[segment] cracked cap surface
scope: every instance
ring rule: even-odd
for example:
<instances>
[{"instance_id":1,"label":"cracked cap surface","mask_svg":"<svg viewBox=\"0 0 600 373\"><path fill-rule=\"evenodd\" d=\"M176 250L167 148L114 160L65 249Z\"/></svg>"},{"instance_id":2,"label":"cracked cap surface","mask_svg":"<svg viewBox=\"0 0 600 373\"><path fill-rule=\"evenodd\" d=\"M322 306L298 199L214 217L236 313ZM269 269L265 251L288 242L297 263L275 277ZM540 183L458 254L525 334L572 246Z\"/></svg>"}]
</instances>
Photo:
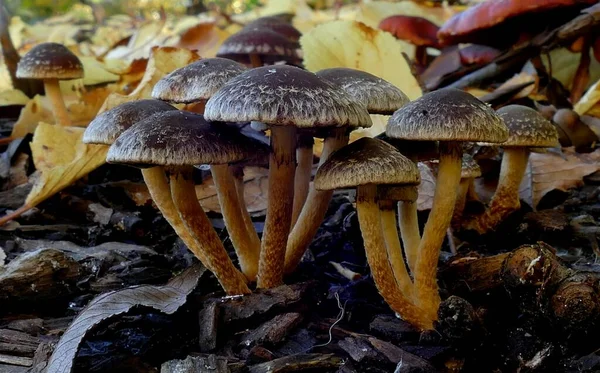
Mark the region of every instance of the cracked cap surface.
<instances>
[{"instance_id":1,"label":"cracked cap surface","mask_svg":"<svg viewBox=\"0 0 600 373\"><path fill-rule=\"evenodd\" d=\"M39 44L34 47L22 57L18 64L16 74L17 78L42 79L49 79L66 80L82 78L84 74L83 66L78 57L62 44L48 42Z\"/></svg>"},{"instance_id":2,"label":"cracked cap surface","mask_svg":"<svg viewBox=\"0 0 600 373\"><path fill-rule=\"evenodd\" d=\"M555 147L559 145L558 137L558 133L554 125L537 111L531 108L520 105L508 105L497 110L498 115L503 119L509 130L509 135L507 141L501 144L502 147L535 147L539 148L550 147Z\"/></svg>"}]
</instances>

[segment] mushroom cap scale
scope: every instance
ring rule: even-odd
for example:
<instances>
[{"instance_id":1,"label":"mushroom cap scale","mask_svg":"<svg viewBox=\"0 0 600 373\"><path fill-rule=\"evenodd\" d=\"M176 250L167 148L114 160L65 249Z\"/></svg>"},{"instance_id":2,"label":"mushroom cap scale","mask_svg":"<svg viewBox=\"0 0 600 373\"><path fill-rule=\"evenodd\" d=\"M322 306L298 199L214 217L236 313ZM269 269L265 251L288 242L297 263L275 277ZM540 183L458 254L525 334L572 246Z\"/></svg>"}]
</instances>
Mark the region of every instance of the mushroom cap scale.
<instances>
[{"instance_id":1,"label":"mushroom cap scale","mask_svg":"<svg viewBox=\"0 0 600 373\"><path fill-rule=\"evenodd\" d=\"M22 57L18 64L16 75L18 78L39 79L51 79L66 80L82 78L84 74L83 66L78 57L62 44L48 42L39 44L34 47Z\"/></svg>"},{"instance_id":2,"label":"mushroom cap scale","mask_svg":"<svg viewBox=\"0 0 600 373\"><path fill-rule=\"evenodd\" d=\"M386 129L387 136L406 140L429 141L464 141L498 143L503 142L508 138L508 130L499 116L487 105L468 93L457 89L447 88L428 93L402 107L389 119Z\"/></svg>"},{"instance_id":3,"label":"mushroom cap scale","mask_svg":"<svg viewBox=\"0 0 600 373\"><path fill-rule=\"evenodd\" d=\"M380 185L416 185L420 183L420 175L417 165L405 157L392 146L381 140L370 138L362 138L334 152L318 170L314 181L316 190L330 190L348 188L371 184Z\"/></svg>"},{"instance_id":4,"label":"mushroom cap scale","mask_svg":"<svg viewBox=\"0 0 600 373\"><path fill-rule=\"evenodd\" d=\"M501 144L502 147L533 147L538 148L559 146L558 136L558 132L553 124L545 118L537 111L531 108L520 105L508 105L497 110L498 115L502 118L509 130L509 135L507 141Z\"/></svg>"},{"instance_id":5,"label":"mushroom cap scale","mask_svg":"<svg viewBox=\"0 0 600 373\"><path fill-rule=\"evenodd\" d=\"M341 68L331 68L318 71L316 75L342 88L357 101L366 105L369 113L374 114L391 115L397 110L407 104L410 100L401 90L389 82L376 76L364 71L348 68Z\"/></svg>"},{"instance_id":6,"label":"mushroom cap scale","mask_svg":"<svg viewBox=\"0 0 600 373\"><path fill-rule=\"evenodd\" d=\"M238 162L250 156L257 145L256 141L241 135L238 131L222 126L214 126L204 120L203 116L183 111L167 111L153 116L139 122L122 133L109 150L107 156L107 162L135 165L151 165L178 166L204 164L222 164Z\"/></svg>"},{"instance_id":7,"label":"mushroom cap scale","mask_svg":"<svg viewBox=\"0 0 600 373\"><path fill-rule=\"evenodd\" d=\"M467 153L463 154L461 169L461 178L463 179L472 178L476 178L481 176L481 168L471 155Z\"/></svg>"},{"instance_id":8,"label":"mushroom cap scale","mask_svg":"<svg viewBox=\"0 0 600 373\"><path fill-rule=\"evenodd\" d=\"M222 43L217 53L217 57L228 58L246 64L250 63L250 54L255 54L259 56L263 62L272 63L279 61L299 62L301 60L299 43L291 40L285 36L266 27L255 26L253 27L247 27L232 35Z\"/></svg>"},{"instance_id":9,"label":"mushroom cap scale","mask_svg":"<svg viewBox=\"0 0 600 373\"><path fill-rule=\"evenodd\" d=\"M246 67L239 63L225 58L208 58L197 61L179 69L175 70L164 77L157 82L152 91L152 97L158 99L169 102L178 103L190 103L197 102L208 99L229 80L245 71Z\"/></svg>"},{"instance_id":10,"label":"mushroom cap scale","mask_svg":"<svg viewBox=\"0 0 600 373\"><path fill-rule=\"evenodd\" d=\"M205 109L205 118L210 121L239 122L256 121L271 125L294 126L301 128L332 127L370 127L372 123L366 108L346 93L312 73L292 66L276 65L252 69L232 79L227 83L208 100Z\"/></svg>"},{"instance_id":11,"label":"mushroom cap scale","mask_svg":"<svg viewBox=\"0 0 600 373\"><path fill-rule=\"evenodd\" d=\"M132 101L121 104L96 116L90 123L83 134L83 143L111 145L120 135L124 131L136 123L153 115L161 112L178 109L160 100L148 99L142 100Z\"/></svg>"}]
</instances>

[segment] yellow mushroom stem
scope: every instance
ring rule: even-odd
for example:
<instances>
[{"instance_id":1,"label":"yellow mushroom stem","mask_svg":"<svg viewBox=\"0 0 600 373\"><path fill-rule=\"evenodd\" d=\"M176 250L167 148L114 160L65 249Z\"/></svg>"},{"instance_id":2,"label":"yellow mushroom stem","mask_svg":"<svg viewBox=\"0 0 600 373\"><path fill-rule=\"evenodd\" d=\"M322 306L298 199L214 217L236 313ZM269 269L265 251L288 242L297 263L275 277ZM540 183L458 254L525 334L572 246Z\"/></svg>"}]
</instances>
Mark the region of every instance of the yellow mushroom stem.
<instances>
[{"instance_id":1,"label":"yellow mushroom stem","mask_svg":"<svg viewBox=\"0 0 600 373\"><path fill-rule=\"evenodd\" d=\"M318 191L311 184L306 201L297 221L289 235L285 256L285 273L289 273L293 272L300 262L305 252L315 236L326 214L333 191ZM332 131L330 136L325 138L319 164L320 167L333 152L348 144L349 138L347 129L343 128L337 128Z\"/></svg>"},{"instance_id":2,"label":"yellow mushroom stem","mask_svg":"<svg viewBox=\"0 0 600 373\"><path fill-rule=\"evenodd\" d=\"M450 224L456 200L456 195L460 181L462 157L462 148L460 142L440 142L440 154L438 174L432 207L424 229L418 252L418 256L414 272L415 296L421 306L430 317L437 319L437 313L440 303L440 299L437 282L437 270L440 250Z\"/></svg>"},{"instance_id":3,"label":"yellow mushroom stem","mask_svg":"<svg viewBox=\"0 0 600 373\"><path fill-rule=\"evenodd\" d=\"M242 213L242 217L251 241L253 241L253 245L259 248L260 253L261 242L249 212L246 207L245 196L244 176L243 167L234 167L234 179L236 190L238 194L238 198L242 206L244 207Z\"/></svg>"},{"instance_id":4,"label":"yellow mushroom stem","mask_svg":"<svg viewBox=\"0 0 600 373\"><path fill-rule=\"evenodd\" d=\"M417 201L398 201L398 213L400 230L405 253L406 253L407 261L410 271L414 278L414 273L418 256L419 245L421 240L421 236L419 228L418 216Z\"/></svg>"},{"instance_id":5,"label":"yellow mushroom stem","mask_svg":"<svg viewBox=\"0 0 600 373\"><path fill-rule=\"evenodd\" d=\"M357 211L360 227L364 242L366 256L370 267L373 278L378 290L389 306L405 320L419 328L424 330L433 328L433 321L430 316L414 303L400 289L395 279L393 271L388 259L385 237L382 225L381 214L377 200L377 188L374 184L357 187Z\"/></svg>"},{"instance_id":6,"label":"yellow mushroom stem","mask_svg":"<svg viewBox=\"0 0 600 373\"><path fill-rule=\"evenodd\" d=\"M471 178L469 182L469 185L467 193L467 201L480 201L479 195L477 193L475 183L475 178Z\"/></svg>"},{"instance_id":7,"label":"yellow mushroom stem","mask_svg":"<svg viewBox=\"0 0 600 373\"><path fill-rule=\"evenodd\" d=\"M312 173L313 159L313 145L308 146L305 139L301 139L298 147L296 151L297 155L297 163L295 175L295 180L294 184L295 188L294 193L294 199L291 225L293 228L306 201L309 191Z\"/></svg>"},{"instance_id":8,"label":"yellow mushroom stem","mask_svg":"<svg viewBox=\"0 0 600 373\"><path fill-rule=\"evenodd\" d=\"M268 189L269 196L262 241L259 264L258 280L257 284L259 288L272 288L282 284L286 248L291 225L296 159L296 128L289 126L271 126L271 152L269 160Z\"/></svg>"},{"instance_id":9,"label":"yellow mushroom stem","mask_svg":"<svg viewBox=\"0 0 600 373\"><path fill-rule=\"evenodd\" d=\"M187 104L184 106L184 110L195 113L200 114L204 114L205 107L207 100L203 100L196 102Z\"/></svg>"},{"instance_id":10,"label":"yellow mushroom stem","mask_svg":"<svg viewBox=\"0 0 600 373\"><path fill-rule=\"evenodd\" d=\"M184 166L171 173L170 178L170 184L173 201L184 224L192 234L196 240L202 245L202 249L205 254L211 270L227 294L231 295L248 294L250 291L246 283L246 279L242 273L235 267L206 214L200 205L196 196L195 185L192 178L193 167Z\"/></svg>"},{"instance_id":11,"label":"yellow mushroom stem","mask_svg":"<svg viewBox=\"0 0 600 373\"><path fill-rule=\"evenodd\" d=\"M527 148L521 147L512 147L510 148L505 148L502 160L498 185L490 203L485 212L481 215L475 217L464 223L464 228L475 230L481 234L493 229L501 222L512 213L520 208L519 188L527 167L530 152Z\"/></svg>"},{"instance_id":12,"label":"yellow mushroom stem","mask_svg":"<svg viewBox=\"0 0 600 373\"><path fill-rule=\"evenodd\" d=\"M406 266L397 228L396 213L396 201L390 200L380 200L379 204L381 211L381 220L389 261L395 278L403 294L410 298L412 294L413 283L410 277Z\"/></svg>"},{"instance_id":13,"label":"yellow mushroom stem","mask_svg":"<svg viewBox=\"0 0 600 373\"><path fill-rule=\"evenodd\" d=\"M47 96L51 102L52 110L55 120L56 124L67 126L71 126L72 122L70 118L63 98L60 90L59 81L56 79L44 79L44 88Z\"/></svg>"},{"instance_id":14,"label":"yellow mushroom stem","mask_svg":"<svg viewBox=\"0 0 600 373\"><path fill-rule=\"evenodd\" d=\"M258 264L260 249L260 243L253 241L248 230L243 216L248 214L245 205L240 201L234 178L229 165L225 164L223 165L211 165L211 171L223 217L230 238L237 255L242 272L248 280L255 281L258 271Z\"/></svg>"},{"instance_id":15,"label":"yellow mushroom stem","mask_svg":"<svg viewBox=\"0 0 600 373\"><path fill-rule=\"evenodd\" d=\"M454 211L452 216L451 225L453 227L459 227L464 213L465 207L467 202L469 189L473 178L464 178L460 180L458 189L457 194Z\"/></svg>"}]
</instances>

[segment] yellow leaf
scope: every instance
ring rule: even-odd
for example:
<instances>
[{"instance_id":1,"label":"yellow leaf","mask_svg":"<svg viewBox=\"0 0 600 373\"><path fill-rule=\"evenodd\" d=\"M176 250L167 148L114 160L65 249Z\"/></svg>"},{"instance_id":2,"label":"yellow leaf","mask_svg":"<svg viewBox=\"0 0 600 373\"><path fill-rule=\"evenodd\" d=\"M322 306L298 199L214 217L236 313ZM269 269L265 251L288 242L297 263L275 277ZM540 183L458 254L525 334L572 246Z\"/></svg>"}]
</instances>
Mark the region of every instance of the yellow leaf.
<instances>
[{"instance_id":1,"label":"yellow leaf","mask_svg":"<svg viewBox=\"0 0 600 373\"><path fill-rule=\"evenodd\" d=\"M591 115L596 117L600 117L600 108L598 104L600 101L600 79L591 86L585 94L574 107L574 110L580 115Z\"/></svg>"},{"instance_id":2,"label":"yellow leaf","mask_svg":"<svg viewBox=\"0 0 600 373\"><path fill-rule=\"evenodd\" d=\"M204 23L199 23L181 33L181 35L173 39L169 44L176 47L194 50L200 55L205 58L215 57L219 48L225 39L226 39L231 35L226 31L224 31L216 27L214 23L202 22Z\"/></svg>"},{"instance_id":3,"label":"yellow leaf","mask_svg":"<svg viewBox=\"0 0 600 373\"><path fill-rule=\"evenodd\" d=\"M37 126L31 145L31 149L34 163L40 174L26 200L26 206L33 207L71 184L95 169L104 163L108 147L103 145L90 145L82 143L83 128L51 125L43 122Z\"/></svg>"},{"instance_id":4,"label":"yellow leaf","mask_svg":"<svg viewBox=\"0 0 600 373\"><path fill-rule=\"evenodd\" d=\"M26 105L28 103L29 99L22 91L13 89L0 92L0 106L22 105Z\"/></svg>"},{"instance_id":5,"label":"yellow leaf","mask_svg":"<svg viewBox=\"0 0 600 373\"><path fill-rule=\"evenodd\" d=\"M381 20L387 17L395 15L402 15L420 17L424 18L438 25L442 25L450 16L442 7L430 7L410 1L395 2L383 1L365 1L360 5L355 19L372 27L377 28Z\"/></svg>"},{"instance_id":6,"label":"yellow leaf","mask_svg":"<svg viewBox=\"0 0 600 373\"><path fill-rule=\"evenodd\" d=\"M548 71L552 71L552 77L561 82L567 89L571 89L575 74L580 61L581 55L580 53L573 53L565 48L559 48L551 51L547 57L542 57L542 60ZM595 58L591 58L590 69L589 68L590 76L590 84L600 79L600 63ZM549 58L552 64L548 64L548 58Z\"/></svg>"},{"instance_id":7,"label":"yellow leaf","mask_svg":"<svg viewBox=\"0 0 600 373\"><path fill-rule=\"evenodd\" d=\"M390 34L370 27L362 23L354 21L335 21L318 26L303 36L300 40L304 55L304 63L308 70L315 71L327 68L342 67L354 68L368 72L386 80L397 86L412 100L421 96L422 92L417 80L411 73L409 66L402 54L402 50L407 44L397 40Z\"/></svg>"},{"instance_id":8,"label":"yellow leaf","mask_svg":"<svg viewBox=\"0 0 600 373\"><path fill-rule=\"evenodd\" d=\"M29 133L33 133L39 122L53 122L54 120L49 101L42 96L36 95L33 99L29 100L21 111L20 115L17 121L14 125L11 135L12 138L18 138L23 137Z\"/></svg>"}]
</instances>

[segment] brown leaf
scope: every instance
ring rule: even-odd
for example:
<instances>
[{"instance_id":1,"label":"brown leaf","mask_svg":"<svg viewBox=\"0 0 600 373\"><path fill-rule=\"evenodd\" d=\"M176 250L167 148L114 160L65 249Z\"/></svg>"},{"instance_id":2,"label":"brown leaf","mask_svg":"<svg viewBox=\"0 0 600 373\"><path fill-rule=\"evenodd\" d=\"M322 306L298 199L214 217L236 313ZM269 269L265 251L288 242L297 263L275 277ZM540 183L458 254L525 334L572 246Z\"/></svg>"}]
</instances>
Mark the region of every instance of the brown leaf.
<instances>
[{"instance_id":1,"label":"brown leaf","mask_svg":"<svg viewBox=\"0 0 600 373\"><path fill-rule=\"evenodd\" d=\"M216 27L214 23L208 23L204 22L191 27L183 32L173 46L197 51L197 53L205 58L211 57L215 57L218 49L222 43L231 34Z\"/></svg>"},{"instance_id":2,"label":"brown leaf","mask_svg":"<svg viewBox=\"0 0 600 373\"><path fill-rule=\"evenodd\" d=\"M186 301L187 296L194 290L206 269L200 265L196 265L170 280L165 286L146 285L133 287L100 295L93 300L88 305L77 317L65 332L58 344L48 363L47 373L66 373L71 372L73 361L77 353L79 345L87 333L91 329L102 321L114 316L127 312L134 307L139 306L150 307L166 314L174 314Z\"/></svg>"}]
</instances>

